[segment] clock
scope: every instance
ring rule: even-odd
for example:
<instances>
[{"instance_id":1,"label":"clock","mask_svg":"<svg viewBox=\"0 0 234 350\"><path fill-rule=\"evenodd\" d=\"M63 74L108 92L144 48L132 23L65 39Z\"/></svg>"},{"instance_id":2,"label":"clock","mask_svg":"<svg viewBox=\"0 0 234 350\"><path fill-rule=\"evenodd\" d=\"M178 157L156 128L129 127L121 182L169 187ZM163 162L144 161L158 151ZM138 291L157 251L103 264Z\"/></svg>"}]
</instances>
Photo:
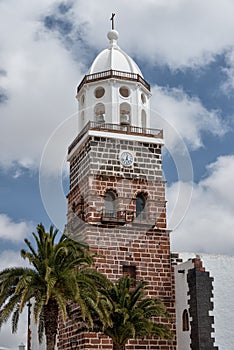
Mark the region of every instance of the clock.
<instances>
[{"instance_id":1,"label":"clock","mask_svg":"<svg viewBox=\"0 0 234 350\"><path fill-rule=\"evenodd\" d=\"M119 156L119 159L122 165L127 166L132 166L134 162L134 157L132 153L128 151L122 151Z\"/></svg>"}]
</instances>

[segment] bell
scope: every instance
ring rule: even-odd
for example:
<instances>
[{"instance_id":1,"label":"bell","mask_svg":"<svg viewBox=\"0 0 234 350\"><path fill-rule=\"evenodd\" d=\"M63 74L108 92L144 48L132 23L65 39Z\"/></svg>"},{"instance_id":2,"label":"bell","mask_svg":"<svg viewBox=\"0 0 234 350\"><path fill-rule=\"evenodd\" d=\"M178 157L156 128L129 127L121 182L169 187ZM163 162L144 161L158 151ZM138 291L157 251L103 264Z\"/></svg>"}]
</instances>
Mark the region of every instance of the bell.
<instances>
[{"instance_id":1,"label":"bell","mask_svg":"<svg viewBox=\"0 0 234 350\"><path fill-rule=\"evenodd\" d=\"M129 125L130 124L129 119L129 115L127 114L121 114L120 117L120 124L123 125Z\"/></svg>"},{"instance_id":2,"label":"bell","mask_svg":"<svg viewBox=\"0 0 234 350\"><path fill-rule=\"evenodd\" d=\"M106 122L105 121L104 115L102 114L101 114L97 116L97 122L102 123Z\"/></svg>"},{"instance_id":3,"label":"bell","mask_svg":"<svg viewBox=\"0 0 234 350\"><path fill-rule=\"evenodd\" d=\"M25 350L25 346L22 342L18 347L19 350Z\"/></svg>"}]
</instances>

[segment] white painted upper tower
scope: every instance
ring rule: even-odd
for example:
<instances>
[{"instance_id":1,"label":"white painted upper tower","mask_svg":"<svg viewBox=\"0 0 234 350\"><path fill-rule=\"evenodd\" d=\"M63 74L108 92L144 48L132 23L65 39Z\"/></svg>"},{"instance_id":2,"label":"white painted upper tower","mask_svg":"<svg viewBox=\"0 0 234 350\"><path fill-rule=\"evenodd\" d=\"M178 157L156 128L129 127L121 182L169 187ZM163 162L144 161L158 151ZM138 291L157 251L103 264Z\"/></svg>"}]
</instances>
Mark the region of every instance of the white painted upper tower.
<instances>
[{"instance_id":1,"label":"white painted upper tower","mask_svg":"<svg viewBox=\"0 0 234 350\"><path fill-rule=\"evenodd\" d=\"M80 84L77 89L77 97L79 104L78 122L79 132L90 121L94 121L100 123L104 123L122 125L129 125L144 128L150 128L150 85L144 79L140 69L137 65L118 45L118 39L119 35L117 31L113 29L107 35L109 42L109 46L98 54L87 73Z\"/></svg>"}]
</instances>

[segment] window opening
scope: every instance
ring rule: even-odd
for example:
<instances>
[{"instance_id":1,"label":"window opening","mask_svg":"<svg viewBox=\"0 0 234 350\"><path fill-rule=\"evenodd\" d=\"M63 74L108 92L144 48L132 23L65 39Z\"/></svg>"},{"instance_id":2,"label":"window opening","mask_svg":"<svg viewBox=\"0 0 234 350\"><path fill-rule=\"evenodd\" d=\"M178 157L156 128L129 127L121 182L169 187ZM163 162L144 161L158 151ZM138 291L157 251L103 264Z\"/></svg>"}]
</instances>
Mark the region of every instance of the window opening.
<instances>
[{"instance_id":1,"label":"window opening","mask_svg":"<svg viewBox=\"0 0 234 350\"><path fill-rule=\"evenodd\" d=\"M123 265L123 276L129 275L128 276L134 281L134 285L135 285L136 279L136 266L128 265Z\"/></svg>"},{"instance_id":2,"label":"window opening","mask_svg":"<svg viewBox=\"0 0 234 350\"><path fill-rule=\"evenodd\" d=\"M137 217L141 219L145 219L146 217L145 208L146 204L146 200L144 195L141 193L136 196L136 217Z\"/></svg>"},{"instance_id":3,"label":"window opening","mask_svg":"<svg viewBox=\"0 0 234 350\"><path fill-rule=\"evenodd\" d=\"M142 116L141 114L142 120L142 128L146 128L146 114L145 110L142 110Z\"/></svg>"},{"instance_id":4,"label":"window opening","mask_svg":"<svg viewBox=\"0 0 234 350\"><path fill-rule=\"evenodd\" d=\"M124 87L120 87L119 91L121 96L126 98L129 97L130 93L129 89L128 88L123 86Z\"/></svg>"},{"instance_id":5,"label":"window opening","mask_svg":"<svg viewBox=\"0 0 234 350\"><path fill-rule=\"evenodd\" d=\"M100 123L104 123L105 121L105 107L103 103L98 103L95 107L94 113L95 111L95 116L96 122Z\"/></svg>"},{"instance_id":6,"label":"window opening","mask_svg":"<svg viewBox=\"0 0 234 350\"><path fill-rule=\"evenodd\" d=\"M94 93L96 98L100 98L104 96L105 92L105 89L102 87L98 87L96 88Z\"/></svg>"},{"instance_id":7,"label":"window opening","mask_svg":"<svg viewBox=\"0 0 234 350\"><path fill-rule=\"evenodd\" d=\"M120 106L120 124L123 125L127 125L131 124L131 108L129 104L127 103L122 103Z\"/></svg>"},{"instance_id":8,"label":"window opening","mask_svg":"<svg viewBox=\"0 0 234 350\"><path fill-rule=\"evenodd\" d=\"M185 331L189 331L189 320L188 311L186 309L183 311L182 318L182 330Z\"/></svg>"},{"instance_id":9,"label":"window opening","mask_svg":"<svg viewBox=\"0 0 234 350\"><path fill-rule=\"evenodd\" d=\"M144 105L146 102L146 98L145 94L141 93L141 100Z\"/></svg>"}]
</instances>

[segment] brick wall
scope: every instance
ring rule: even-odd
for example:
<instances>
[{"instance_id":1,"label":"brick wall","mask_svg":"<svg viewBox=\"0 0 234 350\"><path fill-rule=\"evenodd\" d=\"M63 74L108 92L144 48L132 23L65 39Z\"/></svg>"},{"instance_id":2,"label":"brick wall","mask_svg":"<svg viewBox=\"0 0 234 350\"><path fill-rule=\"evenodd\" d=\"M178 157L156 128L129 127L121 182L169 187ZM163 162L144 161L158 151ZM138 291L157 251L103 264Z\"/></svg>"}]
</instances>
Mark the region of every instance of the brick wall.
<instances>
[{"instance_id":1,"label":"brick wall","mask_svg":"<svg viewBox=\"0 0 234 350\"><path fill-rule=\"evenodd\" d=\"M173 273L171 264L169 232L166 228L165 182L162 178L161 157L161 144L149 144L128 140L120 140L93 136L86 140L71 160L71 188L68 197L68 222L67 229L72 238L76 239L78 233L86 239L92 251L100 255L96 260L95 267L114 281L123 275L123 266L134 266L136 273L136 281L144 280L149 282L148 292L150 296L162 299L172 316L169 322L171 329L175 332L175 303ZM110 340L99 334L82 334L79 338L79 349L112 349ZM130 342L126 349L148 349L175 350L176 346L175 341L165 341L157 339L144 339ZM116 195L116 204L117 212L125 214L125 221L116 217L113 221L103 222L104 197L107 190L112 190ZM69 349L69 342L76 332L69 321L64 325L60 322L58 349ZM136 196L142 192L146 198L146 215L143 220L138 218L134 215L136 208ZM131 151L134 155L134 165L130 167L123 167L119 161L119 152L125 149Z\"/></svg>"}]
</instances>

